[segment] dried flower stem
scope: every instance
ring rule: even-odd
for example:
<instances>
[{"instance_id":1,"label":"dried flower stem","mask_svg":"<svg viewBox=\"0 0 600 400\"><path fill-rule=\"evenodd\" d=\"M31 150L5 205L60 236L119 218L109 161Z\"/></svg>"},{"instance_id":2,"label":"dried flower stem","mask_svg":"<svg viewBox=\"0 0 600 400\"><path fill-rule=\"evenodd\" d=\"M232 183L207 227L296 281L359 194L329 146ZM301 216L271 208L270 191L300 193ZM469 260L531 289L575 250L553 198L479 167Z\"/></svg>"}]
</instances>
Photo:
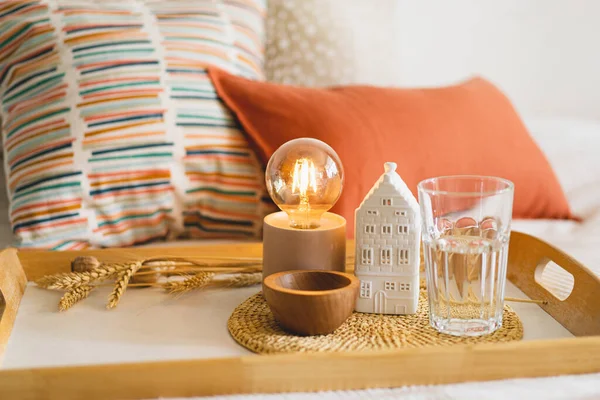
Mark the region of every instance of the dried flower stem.
<instances>
[{"instance_id":1,"label":"dried flower stem","mask_svg":"<svg viewBox=\"0 0 600 400\"><path fill-rule=\"evenodd\" d=\"M65 311L70 308L78 302L88 297L90 293L94 288L94 286L84 285L75 288L68 292L63 295L59 302L59 311Z\"/></svg>"},{"instance_id":2,"label":"dried flower stem","mask_svg":"<svg viewBox=\"0 0 600 400\"><path fill-rule=\"evenodd\" d=\"M109 296L108 300L107 309L111 309L115 307L126 290L128 285L129 281L133 275L141 266L141 262L134 262L129 264L128 268L121 271L118 276L116 284L114 289Z\"/></svg>"}]
</instances>

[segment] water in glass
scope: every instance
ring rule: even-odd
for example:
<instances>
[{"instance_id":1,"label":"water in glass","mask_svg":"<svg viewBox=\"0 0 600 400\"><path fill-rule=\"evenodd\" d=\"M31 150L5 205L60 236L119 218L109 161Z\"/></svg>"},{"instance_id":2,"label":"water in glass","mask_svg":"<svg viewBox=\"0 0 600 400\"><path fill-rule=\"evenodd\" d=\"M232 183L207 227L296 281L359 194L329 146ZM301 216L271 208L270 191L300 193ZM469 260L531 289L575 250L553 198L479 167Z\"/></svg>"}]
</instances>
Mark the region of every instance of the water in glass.
<instances>
[{"instance_id":1,"label":"water in glass","mask_svg":"<svg viewBox=\"0 0 600 400\"><path fill-rule=\"evenodd\" d=\"M512 205L512 184L508 181L485 177L443 177L421 182L418 187L423 217L423 246L430 312L430 322L439 332L461 336L479 336L493 332L502 325L502 320Z\"/></svg>"},{"instance_id":2,"label":"water in glass","mask_svg":"<svg viewBox=\"0 0 600 400\"><path fill-rule=\"evenodd\" d=\"M480 236L464 235L444 235L436 239L424 240L423 246L426 265L431 321L432 325L441 332L457 335L476 336L492 332L502 324L503 301L506 272L507 240L490 240Z\"/></svg>"}]
</instances>

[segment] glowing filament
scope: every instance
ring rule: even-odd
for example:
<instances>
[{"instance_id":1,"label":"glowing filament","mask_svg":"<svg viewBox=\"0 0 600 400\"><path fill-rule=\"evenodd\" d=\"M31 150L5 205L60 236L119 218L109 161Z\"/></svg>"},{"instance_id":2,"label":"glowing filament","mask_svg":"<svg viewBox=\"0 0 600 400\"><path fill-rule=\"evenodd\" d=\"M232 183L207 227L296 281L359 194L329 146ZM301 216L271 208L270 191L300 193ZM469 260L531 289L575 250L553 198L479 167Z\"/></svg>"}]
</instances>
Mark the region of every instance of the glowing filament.
<instances>
[{"instance_id":1,"label":"glowing filament","mask_svg":"<svg viewBox=\"0 0 600 400\"><path fill-rule=\"evenodd\" d=\"M303 202L308 202L308 190L311 189L313 193L317 193L316 168L313 161L309 159L303 158L296 161L293 174L292 191L293 194L299 194Z\"/></svg>"}]
</instances>

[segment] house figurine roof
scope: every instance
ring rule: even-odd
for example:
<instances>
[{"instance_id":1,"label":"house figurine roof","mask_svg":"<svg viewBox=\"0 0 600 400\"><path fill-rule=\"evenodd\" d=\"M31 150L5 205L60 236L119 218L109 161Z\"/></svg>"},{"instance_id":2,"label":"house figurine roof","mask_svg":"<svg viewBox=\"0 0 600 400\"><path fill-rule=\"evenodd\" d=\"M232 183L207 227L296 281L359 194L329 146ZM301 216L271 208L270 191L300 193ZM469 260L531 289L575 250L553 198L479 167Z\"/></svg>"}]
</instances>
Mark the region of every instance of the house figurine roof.
<instances>
[{"instance_id":1,"label":"house figurine roof","mask_svg":"<svg viewBox=\"0 0 600 400\"><path fill-rule=\"evenodd\" d=\"M410 208L416 212L419 212L419 206L415 198L412 193L396 171L397 164L393 162L385 162L384 167L385 171L371 189L365 197L359 207L360 209L374 195L382 196L391 195L400 195L407 203Z\"/></svg>"}]
</instances>

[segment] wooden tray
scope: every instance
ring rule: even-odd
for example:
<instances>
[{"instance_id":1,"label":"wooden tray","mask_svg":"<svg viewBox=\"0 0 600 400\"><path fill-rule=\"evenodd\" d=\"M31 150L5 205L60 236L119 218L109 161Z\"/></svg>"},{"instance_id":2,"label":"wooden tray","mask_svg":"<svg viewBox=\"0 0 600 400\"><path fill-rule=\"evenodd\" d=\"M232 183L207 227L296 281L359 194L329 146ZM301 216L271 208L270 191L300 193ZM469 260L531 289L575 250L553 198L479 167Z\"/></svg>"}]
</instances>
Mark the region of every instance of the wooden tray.
<instances>
[{"instance_id":1,"label":"wooden tray","mask_svg":"<svg viewBox=\"0 0 600 400\"><path fill-rule=\"evenodd\" d=\"M194 396L226 394L360 389L501 379L600 372L600 337L593 335L600 335L600 280L585 267L559 250L526 234L512 232L508 265L508 279L530 297L547 301L542 308L577 338L525 341L502 344L487 344L441 348L411 349L387 352L253 356L195 360L113 364L65 367L0 370L0 399L127 399ZM27 283L44 275L69 270L70 261L77 255L94 255L103 261L112 262L131 260L132 255L140 258L171 255L260 257L262 249L258 243L178 248L140 248L123 251L118 249L72 252L17 251L10 249L0 252L0 316L0 356L6 345ZM574 276L574 286L571 296L561 301L537 283L534 277L550 259ZM353 255L353 243L349 243L348 252Z\"/></svg>"}]
</instances>

